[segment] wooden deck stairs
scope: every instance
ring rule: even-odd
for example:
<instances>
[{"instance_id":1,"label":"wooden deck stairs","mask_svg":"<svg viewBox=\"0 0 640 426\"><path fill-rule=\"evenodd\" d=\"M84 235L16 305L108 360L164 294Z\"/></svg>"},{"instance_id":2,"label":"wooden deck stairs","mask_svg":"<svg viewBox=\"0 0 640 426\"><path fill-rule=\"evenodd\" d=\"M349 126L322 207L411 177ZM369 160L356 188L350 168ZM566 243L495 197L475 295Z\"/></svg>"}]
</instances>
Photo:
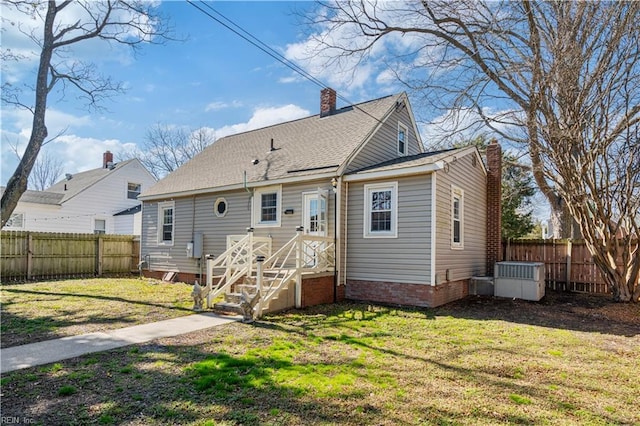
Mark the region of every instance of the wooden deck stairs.
<instances>
[{"instance_id":1,"label":"wooden deck stairs","mask_svg":"<svg viewBox=\"0 0 640 426\"><path fill-rule=\"evenodd\" d=\"M242 314L248 322L268 312L300 305L300 286L303 275L333 270L335 262L335 252L334 241L330 238L305 235L299 226L295 236L272 255L270 240L254 237L252 228L248 230L247 236L239 236L228 237L228 249L215 259L209 257L207 263L207 307L218 311ZM215 299L223 295L225 300L211 304Z\"/></svg>"}]
</instances>

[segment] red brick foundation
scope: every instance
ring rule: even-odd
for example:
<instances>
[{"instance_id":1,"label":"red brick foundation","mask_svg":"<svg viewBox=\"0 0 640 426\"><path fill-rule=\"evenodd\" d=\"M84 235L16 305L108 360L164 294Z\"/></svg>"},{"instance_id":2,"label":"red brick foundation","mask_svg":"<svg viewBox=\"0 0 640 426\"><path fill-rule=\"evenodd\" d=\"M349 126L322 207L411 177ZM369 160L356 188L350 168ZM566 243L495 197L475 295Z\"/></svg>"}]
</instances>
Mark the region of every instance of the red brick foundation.
<instances>
[{"instance_id":1,"label":"red brick foundation","mask_svg":"<svg viewBox=\"0 0 640 426\"><path fill-rule=\"evenodd\" d=\"M362 301L367 301L390 304L426 307L436 307L468 296L468 280L449 282L434 286L423 284L412 284L389 282L380 282L353 280L347 280L346 291L345 295L347 299Z\"/></svg>"},{"instance_id":2,"label":"red brick foundation","mask_svg":"<svg viewBox=\"0 0 640 426\"><path fill-rule=\"evenodd\" d=\"M316 305L334 303L334 274L330 275L315 276L302 279L302 307L307 307ZM344 286L338 286L338 296L337 300L344 300Z\"/></svg>"}]
</instances>

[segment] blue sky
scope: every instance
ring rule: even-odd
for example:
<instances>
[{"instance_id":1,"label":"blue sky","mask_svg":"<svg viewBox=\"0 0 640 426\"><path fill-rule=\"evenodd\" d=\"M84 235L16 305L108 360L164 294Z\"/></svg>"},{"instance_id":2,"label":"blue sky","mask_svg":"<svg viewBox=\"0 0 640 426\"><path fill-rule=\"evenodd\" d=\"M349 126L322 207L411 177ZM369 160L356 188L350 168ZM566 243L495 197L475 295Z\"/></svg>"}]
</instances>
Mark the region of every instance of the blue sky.
<instances>
[{"instance_id":1,"label":"blue sky","mask_svg":"<svg viewBox=\"0 0 640 426\"><path fill-rule=\"evenodd\" d=\"M81 46L70 55L94 63L100 72L124 83L128 91L102 104L106 110L98 112L90 111L76 99L77 92L70 91L62 98L56 94L50 95L47 122L50 136L66 128L64 135L42 148L48 155L62 159L65 173L73 173L101 166L103 152L110 149L115 156L144 141L146 131L157 123L194 130L201 127L213 129L218 137L318 113L320 87L305 79L219 24L186 2L171 1L160 3L161 11L170 18L177 36L186 40L162 45L148 45L136 56L121 45L91 42ZM212 7L288 58L296 61L315 77L336 90L351 102L358 102L402 91L403 87L393 79L380 61L363 64L353 73L343 74L338 69L324 66L320 58L312 57L302 61L303 53L313 43L310 34L321 34L322 28L309 28L302 25L296 11L315 7L313 2L226 2L207 3ZM33 45L16 31L18 24L33 25L33 21L4 9L2 46L29 53L30 59L17 63L3 63L2 79L17 85L34 80L37 57ZM19 151L25 147L30 131L30 113L2 107L1 183L5 184L15 168L18 159L10 147L17 144ZM410 43L409 37L401 39L390 39L380 46L376 53L377 59L385 56L385 50ZM418 110L413 110L423 118L428 117L428 112ZM331 34L339 38L345 34Z\"/></svg>"},{"instance_id":2,"label":"blue sky","mask_svg":"<svg viewBox=\"0 0 640 426\"><path fill-rule=\"evenodd\" d=\"M159 45L147 45L135 56L122 46L94 43L79 50L77 55L96 64L102 73L123 82L127 88L127 92L101 104L107 109L99 112L90 111L76 99L77 93L69 90L62 101L57 94L50 96L47 123L50 136L65 128L64 135L42 148L50 155L63 160L65 173L73 173L101 166L102 152L109 149L116 155L142 142L148 129L157 123L194 129L201 127L215 129L216 137L318 113L319 104L319 88L216 22L186 2L173 1L161 3L161 11L170 18L176 35L186 40ZM315 6L310 2L281 2L213 2L208 4L268 45L285 55L298 43L303 47L308 29L301 25L295 11ZM6 184L17 163L17 158L10 146L17 144L23 150L30 133L30 115L25 111L18 111L2 106L2 184ZM348 83L334 88L354 102L382 96L401 89L388 87L383 90L373 87L350 87ZM16 84L34 80L36 62L35 58L19 64L4 64L11 68L3 69L3 81L10 78ZM9 36L5 30L2 41L36 51L31 44L14 31ZM16 14L14 20L24 19Z\"/></svg>"}]
</instances>

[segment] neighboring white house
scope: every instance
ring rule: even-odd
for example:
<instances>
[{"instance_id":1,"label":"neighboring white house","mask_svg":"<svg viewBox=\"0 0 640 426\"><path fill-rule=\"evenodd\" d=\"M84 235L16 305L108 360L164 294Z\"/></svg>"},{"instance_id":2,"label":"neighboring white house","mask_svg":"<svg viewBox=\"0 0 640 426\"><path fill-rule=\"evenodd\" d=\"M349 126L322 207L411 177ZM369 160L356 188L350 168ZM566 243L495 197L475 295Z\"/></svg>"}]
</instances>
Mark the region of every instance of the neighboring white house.
<instances>
[{"instance_id":1,"label":"neighboring white house","mask_svg":"<svg viewBox=\"0 0 640 426\"><path fill-rule=\"evenodd\" d=\"M156 180L136 158L118 163L113 163L113 154L108 151L103 154L103 166L99 168L75 174L67 174L65 178L44 191L27 190L22 196L10 219L2 230L22 230L47 232L126 234L141 235L141 203L137 198L141 192L155 184Z\"/></svg>"}]
</instances>

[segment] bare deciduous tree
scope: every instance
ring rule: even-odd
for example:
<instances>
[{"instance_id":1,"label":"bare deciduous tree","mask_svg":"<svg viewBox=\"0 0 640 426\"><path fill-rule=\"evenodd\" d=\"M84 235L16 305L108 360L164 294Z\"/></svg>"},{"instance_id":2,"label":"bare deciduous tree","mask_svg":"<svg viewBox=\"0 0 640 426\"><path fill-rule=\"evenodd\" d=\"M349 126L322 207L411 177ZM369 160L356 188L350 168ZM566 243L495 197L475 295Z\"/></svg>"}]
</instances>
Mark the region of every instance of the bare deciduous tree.
<instances>
[{"instance_id":1,"label":"bare deciduous tree","mask_svg":"<svg viewBox=\"0 0 640 426\"><path fill-rule=\"evenodd\" d=\"M45 152L43 152L38 157L30 174L28 188L40 191L44 191L51 186L56 183L57 179L62 175L63 169L63 163L57 158L52 156Z\"/></svg>"},{"instance_id":2,"label":"bare deciduous tree","mask_svg":"<svg viewBox=\"0 0 640 426\"><path fill-rule=\"evenodd\" d=\"M152 175L158 179L175 170L215 141L215 135L212 129L202 127L195 130L188 131L184 128L157 123L147 131L145 140L141 149L132 152L124 153L123 157L128 158L137 157Z\"/></svg>"},{"instance_id":3,"label":"bare deciduous tree","mask_svg":"<svg viewBox=\"0 0 640 426\"><path fill-rule=\"evenodd\" d=\"M389 69L431 106L455 112L472 110L498 133L506 122L518 131L501 134L506 138L525 144L528 148L536 182L551 204L554 229L571 238L570 227L575 219L605 280L612 290L615 300L640 301L638 237L640 233L638 219L640 183L639 155L640 87L640 2L532 2L528 1L480 2L473 0L426 0L421 2L342 2L323 4L323 12L312 16L311 22L323 28L316 44L334 66L348 62L359 64L383 45L395 55L395 61L388 59ZM487 110L498 105L502 108L502 114L488 114Z\"/></svg>"},{"instance_id":4,"label":"bare deciduous tree","mask_svg":"<svg viewBox=\"0 0 640 426\"><path fill-rule=\"evenodd\" d=\"M48 134L45 119L48 98L54 89L59 88L63 97L66 90L75 90L90 108L99 108L99 102L106 97L122 92L123 85L99 74L96 66L69 58L71 47L92 40L121 43L137 50L143 43L163 42L168 37L169 29L158 14L155 6L152 2L111 0L99 1L58 1L52 0L45 2L31 0L19 1L3 1L3 6L18 12L22 18L12 23L37 46L39 57L35 84L25 84L22 88L8 83L2 83L2 104L28 110L33 116L31 135L25 151L15 171L9 180L1 201L1 225L6 222L15 208L20 197L27 188L28 179L36 162L40 149ZM25 28L21 25L29 20L41 23L40 33ZM2 59L19 60L25 59L22 55L13 53L3 48ZM34 96L32 101L25 100L25 96Z\"/></svg>"}]
</instances>

